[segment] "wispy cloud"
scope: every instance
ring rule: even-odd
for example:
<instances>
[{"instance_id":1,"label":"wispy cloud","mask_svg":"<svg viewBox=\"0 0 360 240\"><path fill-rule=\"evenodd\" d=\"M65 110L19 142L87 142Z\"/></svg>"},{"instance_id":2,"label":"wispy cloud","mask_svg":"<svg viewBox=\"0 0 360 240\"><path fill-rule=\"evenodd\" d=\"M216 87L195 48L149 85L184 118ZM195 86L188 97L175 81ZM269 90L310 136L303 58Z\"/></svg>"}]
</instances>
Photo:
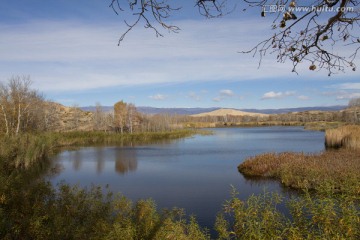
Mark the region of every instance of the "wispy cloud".
<instances>
[{"instance_id":1,"label":"wispy cloud","mask_svg":"<svg viewBox=\"0 0 360 240\"><path fill-rule=\"evenodd\" d=\"M263 58L261 69L258 69L258 60L248 55L240 55L237 51L250 49L254 43L263 39L268 26L259 25L259 21L218 19L210 23L202 20L183 21L173 22L182 28L181 34L168 34L163 38L155 38L152 32L141 29L134 30L126 38L121 47L116 46L120 31L117 24L113 23L103 25L89 24L73 21L36 21L20 24L13 28L6 25L0 25L1 36L0 41L0 59L2 63L0 67L0 78L5 78L17 73L30 74L38 88L43 91L62 91L83 90L126 85L166 83L170 81L178 83L192 81L200 82L205 81L230 80L254 80L274 77L279 78L291 75L289 64L274 64L274 56ZM225 90L222 94L227 95L232 93ZM213 29L222 29L217 32Z\"/></svg>"},{"instance_id":2,"label":"wispy cloud","mask_svg":"<svg viewBox=\"0 0 360 240\"><path fill-rule=\"evenodd\" d=\"M166 96L161 94L158 94L154 95L148 97L151 99L161 101L166 99L168 97Z\"/></svg>"},{"instance_id":3,"label":"wispy cloud","mask_svg":"<svg viewBox=\"0 0 360 240\"><path fill-rule=\"evenodd\" d=\"M323 96L332 97L336 99L337 100L348 100L354 98L359 98L360 96L360 83L348 83L350 82L346 83L337 84L331 85L326 87L329 88L335 89L334 91L330 91L324 92L322 94Z\"/></svg>"},{"instance_id":4,"label":"wispy cloud","mask_svg":"<svg viewBox=\"0 0 360 240\"><path fill-rule=\"evenodd\" d=\"M310 100L310 97L304 95L300 95L296 97L300 100L307 101L305 100Z\"/></svg>"},{"instance_id":5,"label":"wispy cloud","mask_svg":"<svg viewBox=\"0 0 360 240\"><path fill-rule=\"evenodd\" d=\"M220 90L217 97L213 98L214 103L215 102L219 102L229 98L233 98L233 97L237 96L232 90L228 89L222 89L224 90ZM239 99L241 99L240 97Z\"/></svg>"},{"instance_id":6,"label":"wispy cloud","mask_svg":"<svg viewBox=\"0 0 360 240\"><path fill-rule=\"evenodd\" d=\"M212 99L214 102L219 102L223 100L224 99L220 97L216 97Z\"/></svg>"},{"instance_id":7,"label":"wispy cloud","mask_svg":"<svg viewBox=\"0 0 360 240\"><path fill-rule=\"evenodd\" d=\"M334 97L337 99L335 100L348 100L354 98L359 98L360 96L360 92L349 91L343 90L338 90L340 91L326 92L322 93L323 96Z\"/></svg>"},{"instance_id":8,"label":"wispy cloud","mask_svg":"<svg viewBox=\"0 0 360 240\"><path fill-rule=\"evenodd\" d=\"M189 92L187 96L187 97L192 99L196 101L200 101L201 100L201 96L194 92Z\"/></svg>"},{"instance_id":9,"label":"wispy cloud","mask_svg":"<svg viewBox=\"0 0 360 240\"><path fill-rule=\"evenodd\" d=\"M261 100L262 98L262 100L271 99L279 99L290 96L293 96L297 93L294 91L278 92L271 91L266 93L262 96Z\"/></svg>"},{"instance_id":10,"label":"wispy cloud","mask_svg":"<svg viewBox=\"0 0 360 240\"><path fill-rule=\"evenodd\" d=\"M360 93L358 92L353 93L345 92L341 94L340 94L335 98L338 100L349 99L356 98L360 98Z\"/></svg>"},{"instance_id":11,"label":"wispy cloud","mask_svg":"<svg viewBox=\"0 0 360 240\"><path fill-rule=\"evenodd\" d=\"M360 83L344 83L342 84L338 84L329 86L332 88L335 88L343 90L360 90Z\"/></svg>"},{"instance_id":12,"label":"wispy cloud","mask_svg":"<svg viewBox=\"0 0 360 240\"><path fill-rule=\"evenodd\" d=\"M228 89L223 89L225 90L222 90L218 93L220 93L220 96L225 97L231 97L235 95L233 91Z\"/></svg>"}]
</instances>

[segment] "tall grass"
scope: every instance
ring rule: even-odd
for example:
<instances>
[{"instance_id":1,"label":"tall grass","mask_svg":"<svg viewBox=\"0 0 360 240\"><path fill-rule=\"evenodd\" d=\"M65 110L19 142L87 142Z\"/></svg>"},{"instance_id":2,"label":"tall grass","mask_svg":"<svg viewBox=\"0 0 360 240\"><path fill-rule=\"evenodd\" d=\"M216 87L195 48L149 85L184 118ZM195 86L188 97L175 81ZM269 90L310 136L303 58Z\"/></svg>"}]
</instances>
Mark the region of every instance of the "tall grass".
<instances>
[{"instance_id":1,"label":"tall grass","mask_svg":"<svg viewBox=\"0 0 360 240\"><path fill-rule=\"evenodd\" d=\"M326 147L331 148L339 148L341 147L349 149L360 149L360 126L358 125L345 125L347 126L338 127L340 128L326 130L325 139L325 143Z\"/></svg>"},{"instance_id":2,"label":"tall grass","mask_svg":"<svg viewBox=\"0 0 360 240\"><path fill-rule=\"evenodd\" d=\"M35 165L40 165L44 164L48 161L48 157L56 152L62 147L83 146L99 144L128 145L149 143L159 141L167 141L191 136L195 134L202 134L202 132L188 129L177 130L165 132L152 132L125 134L98 132L71 132L57 133L53 132L40 134L23 134L18 136L6 137L7 136L0 137L0 164L5 164L8 170L15 169L28 169Z\"/></svg>"},{"instance_id":3,"label":"tall grass","mask_svg":"<svg viewBox=\"0 0 360 240\"><path fill-rule=\"evenodd\" d=\"M111 193L103 194L103 189L96 187L89 189L83 189L76 186L60 185L55 189L48 183L40 182L32 186L7 197L0 205L0 239L7 239L115 239L129 240L134 239L188 239L201 240L210 239L205 229L201 229L194 219L187 220L182 210L176 209L165 211L158 211L153 200L140 200L135 203L120 195L114 197Z\"/></svg>"},{"instance_id":4,"label":"tall grass","mask_svg":"<svg viewBox=\"0 0 360 240\"><path fill-rule=\"evenodd\" d=\"M37 135L25 134L14 137L0 137L0 239L127 239L209 239L207 232L201 228L194 219L187 220L181 211L177 209L166 211L158 211L153 200L141 200L134 204L124 197L114 198L110 195L102 195L103 188L93 188L89 190L64 185L54 188L50 183L43 180L42 175L47 172L49 164L49 156L57 152L61 147L80 146L95 144L114 144L118 145L127 144L146 143L154 141L160 141L187 137L199 132L188 130L178 130L169 132L124 134L93 132L46 133Z\"/></svg>"},{"instance_id":5,"label":"tall grass","mask_svg":"<svg viewBox=\"0 0 360 240\"><path fill-rule=\"evenodd\" d=\"M339 150L328 151L318 154L290 153L292 152L278 153L265 153L248 159L238 166L238 170L246 176L254 176L269 177L278 179L286 186L302 189L307 189L324 190L326 185L327 191L336 192L345 192L353 194L360 194L360 151L356 150L350 151L343 149Z\"/></svg>"},{"instance_id":6,"label":"tall grass","mask_svg":"<svg viewBox=\"0 0 360 240\"><path fill-rule=\"evenodd\" d=\"M60 146L82 146L96 144L114 144L118 145L127 144L142 144L154 142L158 141L167 140L178 139L191 136L195 134L201 133L202 132L189 129L182 129L178 130L169 131L161 132L153 132L131 133L122 134L111 132L75 132L53 133L49 133L56 139L56 143Z\"/></svg>"},{"instance_id":7,"label":"tall grass","mask_svg":"<svg viewBox=\"0 0 360 240\"><path fill-rule=\"evenodd\" d=\"M226 202L222 213L217 216L215 227L219 234L219 239L292 239L296 240L301 239L359 239L360 235L360 214L358 198L357 199L348 195L333 196L308 194L308 192L299 197L286 200L279 194L264 192L264 194L249 197L247 200L242 200L233 195L232 199ZM281 209L281 205L286 205L288 212L287 216L282 213Z\"/></svg>"},{"instance_id":8,"label":"tall grass","mask_svg":"<svg viewBox=\"0 0 360 240\"><path fill-rule=\"evenodd\" d=\"M54 138L50 135L40 135L25 134L14 137L6 137L0 138L0 154L1 164L6 165L8 169L27 169L36 164L41 164L45 162L48 158L48 156L52 154L54 145Z\"/></svg>"}]
</instances>

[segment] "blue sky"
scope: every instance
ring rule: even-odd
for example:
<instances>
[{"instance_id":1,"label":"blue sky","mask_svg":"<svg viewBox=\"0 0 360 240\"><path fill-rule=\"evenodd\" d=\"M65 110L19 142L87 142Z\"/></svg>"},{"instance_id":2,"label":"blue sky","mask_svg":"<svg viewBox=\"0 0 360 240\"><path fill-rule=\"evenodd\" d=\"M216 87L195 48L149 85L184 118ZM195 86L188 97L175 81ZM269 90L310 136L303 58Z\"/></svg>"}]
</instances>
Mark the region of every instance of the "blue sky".
<instances>
[{"instance_id":1,"label":"blue sky","mask_svg":"<svg viewBox=\"0 0 360 240\"><path fill-rule=\"evenodd\" d=\"M164 38L156 38L153 32L145 29L140 25L130 33L120 47L117 46L118 39L126 28L122 21L126 16L117 16L108 6L111 0L1 0L0 13L0 82L6 82L12 75L30 75L35 87L41 91L49 99L69 106L75 104L82 106L94 105L97 101L103 105L111 105L120 100L133 103L138 106L169 107L218 107L241 108L281 108L311 106L345 105L353 97L360 97L359 71L342 73L328 77L325 71L315 72L309 71L305 63L298 68L299 75L291 73L291 63L276 63L276 56L267 56L258 69L258 59L237 52L249 49L256 43L272 34L270 30L271 19L259 17L259 9L243 13L241 4L231 15L218 19L207 20L198 15L192 1L187 1L187 5L169 21L181 27L181 32L177 34L169 34L163 29ZM182 1L169 1L177 3L180 7ZM360 65L359 58L355 64Z\"/></svg>"}]
</instances>

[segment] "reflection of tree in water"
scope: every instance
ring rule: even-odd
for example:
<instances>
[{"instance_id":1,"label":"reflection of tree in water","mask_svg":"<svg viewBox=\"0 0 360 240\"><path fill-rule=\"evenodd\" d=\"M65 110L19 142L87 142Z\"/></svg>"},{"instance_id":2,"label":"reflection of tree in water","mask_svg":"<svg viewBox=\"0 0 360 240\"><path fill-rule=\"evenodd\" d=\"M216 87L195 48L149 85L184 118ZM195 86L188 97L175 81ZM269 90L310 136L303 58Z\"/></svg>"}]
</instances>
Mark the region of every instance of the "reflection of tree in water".
<instances>
[{"instance_id":1,"label":"reflection of tree in water","mask_svg":"<svg viewBox=\"0 0 360 240\"><path fill-rule=\"evenodd\" d=\"M75 151L74 153L73 168L73 169L77 171L81 168L82 162L82 156L80 151Z\"/></svg>"},{"instance_id":2,"label":"reflection of tree in water","mask_svg":"<svg viewBox=\"0 0 360 240\"><path fill-rule=\"evenodd\" d=\"M115 154L115 171L120 174L124 174L130 171L135 171L137 168L137 164L136 149L130 148L127 148L123 149L118 149Z\"/></svg>"},{"instance_id":3,"label":"reflection of tree in water","mask_svg":"<svg viewBox=\"0 0 360 240\"><path fill-rule=\"evenodd\" d=\"M103 171L105 164L104 148L103 147L99 147L97 148L96 149L96 169L97 173L101 173Z\"/></svg>"},{"instance_id":4,"label":"reflection of tree in water","mask_svg":"<svg viewBox=\"0 0 360 240\"><path fill-rule=\"evenodd\" d=\"M249 186L262 187L260 186L264 187L265 190L266 188L266 186L271 183L275 183L279 188L282 191L280 192L286 196L290 196L292 195L296 196L303 192L302 191L302 190L292 188L284 185L277 179L272 177L252 176L242 174L243 178L244 176L245 183L251 185Z\"/></svg>"}]
</instances>

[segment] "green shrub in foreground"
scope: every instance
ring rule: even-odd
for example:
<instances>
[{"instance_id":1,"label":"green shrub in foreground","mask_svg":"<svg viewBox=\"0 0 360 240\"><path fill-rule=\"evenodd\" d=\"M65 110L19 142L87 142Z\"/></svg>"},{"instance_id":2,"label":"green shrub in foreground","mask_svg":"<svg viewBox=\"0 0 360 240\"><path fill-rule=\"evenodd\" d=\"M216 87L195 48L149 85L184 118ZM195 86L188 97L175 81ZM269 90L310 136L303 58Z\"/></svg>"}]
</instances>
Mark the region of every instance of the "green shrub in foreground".
<instances>
[{"instance_id":1,"label":"green shrub in foreground","mask_svg":"<svg viewBox=\"0 0 360 240\"><path fill-rule=\"evenodd\" d=\"M306 192L302 195L285 202L286 208L288 215L286 216L279 210L280 204L284 204L284 200L277 194L265 193L261 195L253 196L244 201L239 200L234 193L231 200L226 202L223 212L217 216L215 227L219 234L219 239L360 239L360 209L359 198L348 195L330 195L310 194Z\"/></svg>"},{"instance_id":2,"label":"green shrub in foreground","mask_svg":"<svg viewBox=\"0 0 360 240\"><path fill-rule=\"evenodd\" d=\"M111 193L103 195L101 187L93 187L88 190L61 184L56 191L49 183L40 182L25 190L18 192L14 196L9 195L5 201L1 203L0 208L1 219L7 219L0 222L0 239L127 239L209 239L206 231L202 230L194 219L186 220L182 211L178 209L169 210L161 212L157 211L154 201L150 200L140 200L134 204L123 196L113 197Z\"/></svg>"}]
</instances>

